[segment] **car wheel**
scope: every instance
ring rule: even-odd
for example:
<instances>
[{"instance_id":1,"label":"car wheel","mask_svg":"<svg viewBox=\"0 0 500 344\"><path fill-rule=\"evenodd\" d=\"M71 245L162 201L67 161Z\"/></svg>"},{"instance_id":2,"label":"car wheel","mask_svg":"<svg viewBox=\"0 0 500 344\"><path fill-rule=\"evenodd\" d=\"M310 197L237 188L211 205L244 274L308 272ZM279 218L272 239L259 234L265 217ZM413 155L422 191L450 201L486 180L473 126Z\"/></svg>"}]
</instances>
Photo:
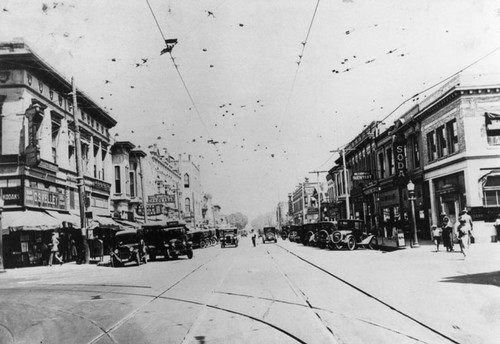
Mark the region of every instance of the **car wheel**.
<instances>
[{"instance_id":1,"label":"car wheel","mask_svg":"<svg viewBox=\"0 0 500 344\"><path fill-rule=\"evenodd\" d=\"M370 241L368 245L368 248L372 250L377 249L378 249L378 242L377 238L373 237Z\"/></svg>"},{"instance_id":2,"label":"car wheel","mask_svg":"<svg viewBox=\"0 0 500 344\"><path fill-rule=\"evenodd\" d=\"M193 258L193 251L192 250L188 250L187 255L188 258L191 259Z\"/></svg>"},{"instance_id":3,"label":"car wheel","mask_svg":"<svg viewBox=\"0 0 500 344\"><path fill-rule=\"evenodd\" d=\"M335 244L340 243L342 239L342 233L338 232L340 231L336 231L332 233L331 238L332 242Z\"/></svg>"},{"instance_id":4,"label":"car wheel","mask_svg":"<svg viewBox=\"0 0 500 344\"><path fill-rule=\"evenodd\" d=\"M206 242L202 240L201 242L200 240L200 248L205 248L206 246Z\"/></svg>"},{"instance_id":5,"label":"car wheel","mask_svg":"<svg viewBox=\"0 0 500 344\"><path fill-rule=\"evenodd\" d=\"M216 246L215 245L217 244L217 240L214 238L212 238L211 241L212 245Z\"/></svg>"},{"instance_id":6,"label":"car wheel","mask_svg":"<svg viewBox=\"0 0 500 344\"><path fill-rule=\"evenodd\" d=\"M354 237L352 236L350 236L347 240L347 246L349 250L354 250L356 246L356 241Z\"/></svg>"}]
</instances>

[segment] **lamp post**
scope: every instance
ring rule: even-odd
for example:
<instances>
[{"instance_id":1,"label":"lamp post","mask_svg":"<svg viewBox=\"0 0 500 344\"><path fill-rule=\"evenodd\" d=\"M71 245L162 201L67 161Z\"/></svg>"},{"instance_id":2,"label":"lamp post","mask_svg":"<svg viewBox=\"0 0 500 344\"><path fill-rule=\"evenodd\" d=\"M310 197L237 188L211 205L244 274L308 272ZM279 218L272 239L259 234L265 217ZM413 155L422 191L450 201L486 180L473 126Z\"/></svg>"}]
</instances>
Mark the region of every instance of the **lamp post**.
<instances>
[{"instance_id":1,"label":"lamp post","mask_svg":"<svg viewBox=\"0 0 500 344\"><path fill-rule=\"evenodd\" d=\"M419 247L419 245L417 235L417 230L415 214L415 199L416 201L415 194L415 184L410 180L408 184L407 183L407 188L409 195L408 199L411 203L412 220L413 238L413 243L412 247Z\"/></svg>"},{"instance_id":2,"label":"lamp post","mask_svg":"<svg viewBox=\"0 0 500 344\"><path fill-rule=\"evenodd\" d=\"M5 272L4 268L3 257L3 231L2 220L4 203L3 196L1 190L0 191L0 273Z\"/></svg>"}]
</instances>

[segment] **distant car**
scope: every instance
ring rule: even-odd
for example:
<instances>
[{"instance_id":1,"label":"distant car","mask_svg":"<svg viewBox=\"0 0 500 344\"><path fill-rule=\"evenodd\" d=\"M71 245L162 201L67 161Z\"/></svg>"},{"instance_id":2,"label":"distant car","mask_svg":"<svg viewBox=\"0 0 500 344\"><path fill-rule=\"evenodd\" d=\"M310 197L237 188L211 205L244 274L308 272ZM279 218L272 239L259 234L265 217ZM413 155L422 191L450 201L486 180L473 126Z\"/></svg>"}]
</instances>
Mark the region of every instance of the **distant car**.
<instances>
[{"instance_id":1,"label":"distant car","mask_svg":"<svg viewBox=\"0 0 500 344\"><path fill-rule=\"evenodd\" d=\"M231 246L238 247L238 241L239 243L238 235L238 231L235 227L230 229L219 229L219 239L221 246L221 248L225 248L227 246Z\"/></svg>"},{"instance_id":2,"label":"distant car","mask_svg":"<svg viewBox=\"0 0 500 344\"><path fill-rule=\"evenodd\" d=\"M188 235L188 229L184 223L177 221L162 221L156 222L152 221L143 225L141 229L146 244L150 251L149 255L152 261L159 256L163 256L166 259L177 259L179 256L186 255L190 260L193 256L193 252L192 241L189 240Z\"/></svg>"},{"instance_id":3,"label":"distant car","mask_svg":"<svg viewBox=\"0 0 500 344\"><path fill-rule=\"evenodd\" d=\"M142 262L146 263L147 261L145 249L144 245L141 245L141 239L139 234L135 228L131 230L127 230L116 233L114 240L116 244L110 253L111 263L113 267L123 266L127 263L134 262L139 266Z\"/></svg>"},{"instance_id":4,"label":"distant car","mask_svg":"<svg viewBox=\"0 0 500 344\"><path fill-rule=\"evenodd\" d=\"M265 243L268 241L272 241L276 243L277 241L277 229L274 227L264 227L263 229L262 238L262 242Z\"/></svg>"},{"instance_id":5,"label":"distant car","mask_svg":"<svg viewBox=\"0 0 500 344\"><path fill-rule=\"evenodd\" d=\"M329 248L335 248L340 249L346 246L349 250L353 250L357 247L366 247L370 249L378 249L378 244L376 236L367 232L366 226L362 220L344 219L340 219L337 223L337 229L331 234L330 239L333 246Z\"/></svg>"}]
</instances>

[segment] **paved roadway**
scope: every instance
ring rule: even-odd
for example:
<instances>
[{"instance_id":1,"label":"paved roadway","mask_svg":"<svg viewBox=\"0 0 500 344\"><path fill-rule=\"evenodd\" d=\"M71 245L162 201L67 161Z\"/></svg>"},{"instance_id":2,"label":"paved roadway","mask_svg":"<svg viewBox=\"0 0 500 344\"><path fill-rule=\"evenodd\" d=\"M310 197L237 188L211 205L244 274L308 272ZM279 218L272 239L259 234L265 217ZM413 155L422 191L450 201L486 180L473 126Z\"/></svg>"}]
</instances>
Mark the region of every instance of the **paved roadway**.
<instances>
[{"instance_id":1,"label":"paved roadway","mask_svg":"<svg viewBox=\"0 0 500 344\"><path fill-rule=\"evenodd\" d=\"M472 302L479 310L465 315L469 306L461 300L472 291L460 285L441 283L437 290L445 296L438 298L444 304L434 303L432 287L443 278L431 272L428 277L422 275L434 260L462 268L464 263L458 255L430 252L423 248L417 257L411 251L391 253L365 250L349 251L327 251L279 240L278 244L259 244L255 249L248 238L243 238L239 247L222 249L218 246L196 250L193 260L182 258L176 261L151 262L146 265L120 268L68 265L10 270L0 276L0 343L177 343L490 343L498 334L498 304L477 296ZM449 271L449 266L441 266L432 271ZM408 273L408 266L415 266L416 274ZM499 296L496 285L492 298Z\"/></svg>"}]
</instances>

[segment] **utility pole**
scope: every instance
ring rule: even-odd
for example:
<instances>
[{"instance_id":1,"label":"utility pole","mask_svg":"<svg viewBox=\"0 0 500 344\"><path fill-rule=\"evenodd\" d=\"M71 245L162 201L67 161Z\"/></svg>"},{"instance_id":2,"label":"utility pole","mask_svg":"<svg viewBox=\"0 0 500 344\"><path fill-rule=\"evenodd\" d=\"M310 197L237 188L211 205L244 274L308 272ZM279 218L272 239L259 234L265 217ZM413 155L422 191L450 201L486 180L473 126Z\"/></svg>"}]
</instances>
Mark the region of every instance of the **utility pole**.
<instances>
[{"instance_id":1,"label":"utility pole","mask_svg":"<svg viewBox=\"0 0 500 344\"><path fill-rule=\"evenodd\" d=\"M144 222L146 223L148 222L147 211L146 204L147 206L146 199L146 191L144 185L144 179L143 172L144 174L143 165L143 156L140 156L139 162L140 174L141 181L142 197L142 204L144 212Z\"/></svg>"},{"instance_id":2,"label":"utility pole","mask_svg":"<svg viewBox=\"0 0 500 344\"><path fill-rule=\"evenodd\" d=\"M317 177L318 193L318 222L322 221L321 220L321 193L319 179L319 173L327 173L330 171L313 171L308 173L316 173Z\"/></svg>"},{"instance_id":3,"label":"utility pole","mask_svg":"<svg viewBox=\"0 0 500 344\"><path fill-rule=\"evenodd\" d=\"M88 229L86 225L85 208L85 186L83 169L82 162L82 152L80 135L79 120L77 117L77 101L76 88L74 78L71 79L72 87L72 99L73 105L72 110L73 120L75 127L75 153L76 163L77 181L79 198L80 210L80 223L82 232L85 232L84 248L85 260L85 264L89 264L90 260L90 253L88 241L89 237Z\"/></svg>"},{"instance_id":4,"label":"utility pole","mask_svg":"<svg viewBox=\"0 0 500 344\"><path fill-rule=\"evenodd\" d=\"M345 196L346 202L347 218L349 219L351 218L350 205L350 194L348 182L347 177L347 172L345 156L345 152L346 150L344 146L342 149L338 150L333 150L329 152L341 152L343 161L343 170L345 189Z\"/></svg>"}]
</instances>

